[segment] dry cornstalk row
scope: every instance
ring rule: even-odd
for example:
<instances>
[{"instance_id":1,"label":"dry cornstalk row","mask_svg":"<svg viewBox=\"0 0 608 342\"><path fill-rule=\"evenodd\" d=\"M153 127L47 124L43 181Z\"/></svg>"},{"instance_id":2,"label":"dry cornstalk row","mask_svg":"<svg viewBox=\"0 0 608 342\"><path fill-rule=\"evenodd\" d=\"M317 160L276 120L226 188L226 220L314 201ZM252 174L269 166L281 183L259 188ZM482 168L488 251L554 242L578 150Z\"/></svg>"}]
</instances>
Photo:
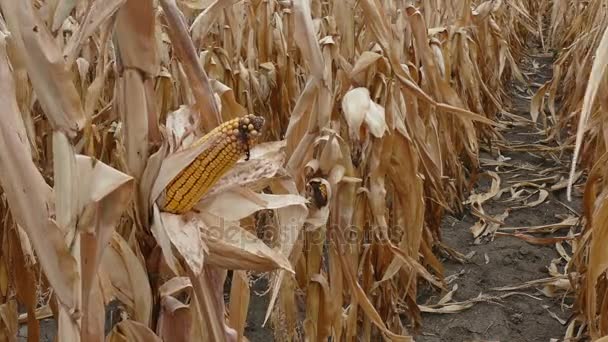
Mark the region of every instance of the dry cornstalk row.
<instances>
[{"instance_id":1,"label":"dry cornstalk row","mask_svg":"<svg viewBox=\"0 0 608 342\"><path fill-rule=\"evenodd\" d=\"M571 180L568 189L568 197L572 195L574 174L581 168L588 174L584 188L583 207L584 224L579 238L574 245L574 256L570 265L571 283L576 292L575 310L578 316L569 329L569 335L589 334L593 340L608 335L608 318L605 314L608 303L608 288L605 275L607 268L606 242L608 238L606 219L608 212L606 177L608 170L606 166L606 127L608 108L608 74L606 66L608 62L608 1L603 0L587 2L556 0L543 3L549 11L547 15L550 25L547 31L547 38L551 49L556 50L556 60L553 66L553 78L539 89L535 96L532 111L550 118L549 136L565 146L574 146ZM574 334L575 325L579 332Z\"/></svg>"}]
</instances>

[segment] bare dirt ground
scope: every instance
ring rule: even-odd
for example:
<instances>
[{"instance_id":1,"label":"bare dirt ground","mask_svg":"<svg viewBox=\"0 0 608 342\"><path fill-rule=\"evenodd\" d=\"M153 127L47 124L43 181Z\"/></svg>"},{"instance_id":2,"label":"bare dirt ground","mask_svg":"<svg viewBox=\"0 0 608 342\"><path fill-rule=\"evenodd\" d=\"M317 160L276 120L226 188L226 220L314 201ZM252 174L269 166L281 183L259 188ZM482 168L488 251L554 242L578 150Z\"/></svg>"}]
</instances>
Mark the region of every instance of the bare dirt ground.
<instances>
[{"instance_id":1,"label":"bare dirt ground","mask_svg":"<svg viewBox=\"0 0 608 342\"><path fill-rule=\"evenodd\" d=\"M557 259L556 266L563 273L564 261L557 252L555 243L541 245L510 236L495 235L493 240L476 242L470 229L480 220L471 209L461 218L447 216L444 220L442 230L444 243L459 252L470 257L464 264L447 257L444 261L446 275L451 282L450 289L457 285L452 301L457 302L470 300L481 294L496 297L510 293L519 292L506 298L480 302L468 309L454 314L438 313L423 313L423 330L414 340L427 342L470 341L562 341L570 315L568 307L573 299L559 295L550 299L542 293L544 283L523 290L501 291L492 290L501 287L522 285L527 282L551 277L548 269L553 259ZM571 155L557 151L539 151L539 148L555 146L539 142L546 137L538 133L542 123L535 128L530 121L530 93L514 83L511 94L513 105L510 111L515 117L503 118L509 126L501 131L507 141L506 145L499 148L501 156L497 156L496 149L490 153L482 153L482 172L494 171L500 178L500 189L511 187L515 184L527 181L536 185L516 187L514 191L527 190L520 195L522 199L533 193L526 201L506 202L512 198L512 192L508 191L497 199L490 199L482 205L486 215L505 222L498 225L498 232L516 233L508 227L525 227L547 225L561 222L567 217L576 222L581 200L580 193L573 191L573 202L566 201L566 189L551 190L552 186L567 178ZM552 57L532 47L529 51L530 57L523 61L521 68L529 77L534 91L551 77ZM422 292L419 303L437 304L444 294ZM474 192L483 194L489 192L491 178L485 176L478 184ZM549 234L527 234L535 238L549 238L567 235L569 226ZM541 190L546 190L549 196L539 205L534 207L516 208L539 200ZM499 168L491 161L505 161ZM569 253L568 245L564 243L563 247ZM509 207L508 216L503 220L506 211Z\"/></svg>"}]
</instances>

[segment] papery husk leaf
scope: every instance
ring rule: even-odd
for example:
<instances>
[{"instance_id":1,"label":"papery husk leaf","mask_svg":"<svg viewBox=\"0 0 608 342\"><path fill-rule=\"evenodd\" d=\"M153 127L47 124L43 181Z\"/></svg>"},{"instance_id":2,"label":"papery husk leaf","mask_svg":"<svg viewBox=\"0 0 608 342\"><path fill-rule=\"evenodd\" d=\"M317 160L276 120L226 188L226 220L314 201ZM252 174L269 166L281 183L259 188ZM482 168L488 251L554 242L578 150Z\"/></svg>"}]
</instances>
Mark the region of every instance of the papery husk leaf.
<instances>
[{"instance_id":1,"label":"papery husk leaf","mask_svg":"<svg viewBox=\"0 0 608 342\"><path fill-rule=\"evenodd\" d=\"M351 90L342 97L342 107L345 118L348 124L350 133L354 137L359 138L359 130L366 117L368 111L370 110L371 104L369 89L360 87Z\"/></svg>"},{"instance_id":2,"label":"papery husk leaf","mask_svg":"<svg viewBox=\"0 0 608 342\"><path fill-rule=\"evenodd\" d=\"M232 188L216 195L208 197L200 202L197 207L211 214L221 218L227 221L236 221L249 216L258 211L268 209L278 209L293 206L297 206L302 210L306 211L306 205L307 201L303 196L286 194L287 195L259 194L243 188ZM238 208L235 208L234 203L239 203Z\"/></svg>"},{"instance_id":3,"label":"papery husk leaf","mask_svg":"<svg viewBox=\"0 0 608 342\"><path fill-rule=\"evenodd\" d=\"M179 262L173 252L171 240L168 232L163 222L161 215L162 214L155 203L152 207L153 213L152 220L151 232L161 249L163 256L164 260L175 276L181 274L180 269Z\"/></svg>"},{"instance_id":4,"label":"papery husk leaf","mask_svg":"<svg viewBox=\"0 0 608 342\"><path fill-rule=\"evenodd\" d=\"M180 255L186 262L192 271L197 275L201 272L205 258L208 253L208 248L202 238L200 230L203 227L201 222L194 216L191 217L162 212L160 215L162 225L169 239Z\"/></svg>"},{"instance_id":5,"label":"papery husk leaf","mask_svg":"<svg viewBox=\"0 0 608 342\"><path fill-rule=\"evenodd\" d=\"M191 290L192 286L190 278L181 276L183 277L174 277L169 280L159 287L159 294L161 297L168 296L173 296L178 293L185 290Z\"/></svg>"},{"instance_id":6,"label":"papery husk leaf","mask_svg":"<svg viewBox=\"0 0 608 342\"><path fill-rule=\"evenodd\" d=\"M201 228L202 236L209 249L208 263L222 268L236 270L251 270L261 272L283 269L292 273L294 272L291 265L285 256L279 251L272 249L254 235L241 227L237 222L226 221L219 217L214 216L208 213L202 213L197 215Z\"/></svg>"}]
</instances>

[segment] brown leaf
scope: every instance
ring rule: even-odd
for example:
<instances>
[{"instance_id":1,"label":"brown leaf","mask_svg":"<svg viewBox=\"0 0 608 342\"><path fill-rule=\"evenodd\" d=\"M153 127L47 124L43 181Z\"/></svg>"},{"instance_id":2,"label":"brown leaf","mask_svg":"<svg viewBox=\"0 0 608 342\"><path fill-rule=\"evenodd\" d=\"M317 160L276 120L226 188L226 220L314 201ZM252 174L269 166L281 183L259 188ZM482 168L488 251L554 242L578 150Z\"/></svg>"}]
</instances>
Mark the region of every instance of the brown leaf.
<instances>
[{"instance_id":1,"label":"brown leaf","mask_svg":"<svg viewBox=\"0 0 608 342\"><path fill-rule=\"evenodd\" d=\"M108 248L103 255L102 263L100 267L100 273L102 278L110 279L108 283L112 288L102 288L102 292L108 297L106 304L113 298L120 300L125 306L129 308L133 315L133 320L146 325L150 324L152 312L152 294L146 270L140 261L119 233L114 232Z\"/></svg>"},{"instance_id":2,"label":"brown leaf","mask_svg":"<svg viewBox=\"0 0 608 342\"><path fill-rule=\"evenodd\" d=\"M279 251L272 249L254 235L239 226L238 222L225 221L220 218L207 213L201 213L198 217L198 221L204 239L209 249L208 263L222 268L236 270L252 270L260 272L264 272L278 269L282 269L292 273L294 272L290 263L284 255Z\"/></svg>"},{"instance_id":3,"label":"brown leaf","mask_svg":"<svg viewBox=\"0 0 608 342\"><path fill-rule=\"evenodd\" d=\"M608 67L608 26L604 32L603 36L595 53L595 58L590 75L589 82L586 89L577 130L574 153L573 154L569 179L567 190L567 196L569 201L571 201L571 196L572 186L574 182L575 173L582 142L587 126L587 121L591 114L593 104L598 93L602 79Z\"/></svg>"},{"instance_id":4,"label":"brown leaf","mask_svg":"<svg viewBox=\"0 0 608 342\"><path fill-rule=\"evenodd\" d=\"M145 325L141 323L135 321L129 320L124 320L117 324L112 330L107 337L106 341L111 342L162 342L163 340L159 337Z\"/></svg>"},{"instance_id":5,"label":"brown leaf","mask_svg":"<svg viewBox=\"0 0 608 342\"><path fill-rule=\"evenodd\" d=\"M60 301L72 309L75 305L73 293L76 287L76 264L65 243L63 233L50 218L52 212L54 196L52 190L46 183L32 160L28 139L23 128L24 126L15 97L14 81L11 76L6 55L3 39L0 43L0 82L3 95L0 103L5 110L4 118L0 127L0 148L4 150L0 154L0 180L12 214L15 220L27 233L37 255L44 272ZM4 9L6 4L2 2Z\"/></svg>"},{"instance_id":6,"label":"brown leaf","mask_svg":"<svg viewBox=\"0 0 608 342\"><path fill-rule=\"evenodd\" d=\"M163 296L161 299L161 310L159 316L159 321L157 327L157 332L160 338L164 341L186 342L190 341L190 331L192 323L192 317L190 307L171 296Z\"/></svg>"},{"instance_id":7,"label":"brown leaf","mask_svg":"<svg viewBox=\"0 0 608 342\"><path fill-rule=\"evenodd\" d=\"M56 44L48 28L38 15L29 1L18 2L3 0L1 4L8 25L15 39L20 41L16 44L21 50L20 54L24 61L34 89L43 109L54 129L63 131L70 137L74 137L79 130L83 127L85 119L82 104L79 97L78 92L71 79L71 75L64 62L62 53Z\"/></svg>"},{"instance_id":8,"label":"brown leaf","mask_svg":"<svg viewBox=\"0 0 608 342\"><path fill-rule=\"evenodd\" d=\"M18 321L17 317L18 309L18 304L16 300L11 300L5 303L0 304L0 338L4 341L12 342L17 341L17 336L19 329Z\"/></svg>"},{"instance_id":9,"label":"brown leaf","mask_svg":"<svg viewBox=\"0 0 608 342\"><path fill-rule=\"evenodd\" d=\"M519 233L509 233L497 232L495 236L510 236L518 238L532 244L545 245L553 245L558 242L563 241L573 240L573 237L553 237L541 238L532 236L527 234Z\"/></svg>"}]
</instances>

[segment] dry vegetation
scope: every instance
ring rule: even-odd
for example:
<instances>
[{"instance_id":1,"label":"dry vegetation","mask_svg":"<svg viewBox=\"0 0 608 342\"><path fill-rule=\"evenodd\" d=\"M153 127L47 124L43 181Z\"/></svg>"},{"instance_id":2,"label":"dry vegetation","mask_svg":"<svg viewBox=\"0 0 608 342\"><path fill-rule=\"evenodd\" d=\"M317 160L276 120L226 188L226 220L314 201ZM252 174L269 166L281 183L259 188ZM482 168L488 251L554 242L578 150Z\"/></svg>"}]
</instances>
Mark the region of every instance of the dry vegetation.
<instances>
[{"instance_id":1,"label":"dry vegetation","mask_svg":"<svg viewBox=\"0 0 608 342\"><path fill-rule=\"evenodd\" d=\"M528 83L516 64L524 54L526 39L543 31L543 13L552 13L546 46L560 49L554 77L537 95L531 112L541 120L550 137L561 143L566 128L565 148L586 133L581 159L592 168L585 193L586 226L572 258L573 282L582 316L593 337L608 335L608 302L606 272L607 208L605 126L608 47L606 1L464 0L393 1L389 0L246 0L91 0L0 0L0 102L4 111L0 129L0 183L2 187L0 239L0 341L15 341L20 322L27 323L29 341L39 341L41 317L55 317L60 341L242 341L250 299L252 274L264 273L271 281L267 318L277 340L379 340L408 341L422 320L416 298L421 281L443 290L443 271L437 252L457 253L441 243L440 221L445 212L460 212L476 176L480 143L501 138L495 129L498 116L507 115L506 83L512 79ZM252 113L265 119L257 140L237 126L209 133L218 125ZM181 194L170 189L174 177L198 172L209 180ZM111 301L120 301L123 319L104 337L105 311ZM184 213L166 209L169 201L197 194L195 207ZM225 305L223 290L229 269L231 290ZM573 131L580 118L587 130ZM548 92L548 116L543 92Z\"/></svg>"},{"instance_id":2,"label":"dry vegetation","mask_svg":"<svg viewBox=\"0 0 608 342\"><path fill-rule=\"evenodd\" d=\"M542 87L536 95L532 110L544 117L548 136L564 148L574 150L568 192L569 197L576 190L583 193L583 226L578 238L573 245L573 258L568 264L567 271L576 294L575 310L578 315L570 325L566 337L589 335L592 341L608 335L608 285L606 274L608 267L608 250L605 245L608 238L608 189L606 185L608 168L606 168L608 139L606 128L608 108L608 10L608 1L603 0L584 2L563 0L559 1L544 1L542 5L549 10L548 44L557 51L553 78ZM584 173L587 177L581 189L577 189L576 183Z\"/></svg>"}]
</instances>

